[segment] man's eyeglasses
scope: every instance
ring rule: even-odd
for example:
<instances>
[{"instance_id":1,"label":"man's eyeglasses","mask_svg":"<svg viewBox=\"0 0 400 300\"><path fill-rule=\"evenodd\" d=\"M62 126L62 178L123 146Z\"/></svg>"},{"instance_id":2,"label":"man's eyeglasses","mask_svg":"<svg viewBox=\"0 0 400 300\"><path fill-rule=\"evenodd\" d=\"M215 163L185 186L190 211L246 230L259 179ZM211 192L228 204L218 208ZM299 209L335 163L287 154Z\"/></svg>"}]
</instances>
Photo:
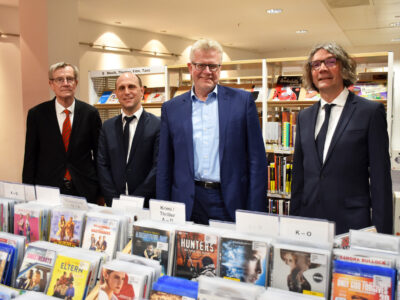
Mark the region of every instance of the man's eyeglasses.
<instances>
[{"instance_id":1,"label":"man's eyeglasses","mask_svg":"<svg viewBox=\"0 0 400 300\"><path fill-rule=\"evenodd\" d=\"M68 84L71 84L75 82L75 78L73 77L65 77L67 78L61 77L56 77L58 78L50 79L58 85L62 85L66 80Z\"/></svg>"},{"instance_id":2,"label":"man's eyeglasses","mask_svg":"<svg viewBox=\"0 0 400 300\"><path fill-rule=\"evenodd\" d=\"M194 65L196 70L199 71L203 71L208 67L211 72L215 72L222 66L219 64L209 64L197 63L191 62L192 65Z\"/></svg>"},{"instance_id":3,"label":"man's eyeglasses","mask_svg":"<svg viewBox=\"0 0 400 300\"><path fill-rule=\"evenodd\" d=\"M309 63L312 69L315 70L319 70L321 67L323 62L327 68L331 68L335 66L336 66L337 61L336 57L330 57L324 60L318 60L312 61Z\"/></svg>"}]
</instances>

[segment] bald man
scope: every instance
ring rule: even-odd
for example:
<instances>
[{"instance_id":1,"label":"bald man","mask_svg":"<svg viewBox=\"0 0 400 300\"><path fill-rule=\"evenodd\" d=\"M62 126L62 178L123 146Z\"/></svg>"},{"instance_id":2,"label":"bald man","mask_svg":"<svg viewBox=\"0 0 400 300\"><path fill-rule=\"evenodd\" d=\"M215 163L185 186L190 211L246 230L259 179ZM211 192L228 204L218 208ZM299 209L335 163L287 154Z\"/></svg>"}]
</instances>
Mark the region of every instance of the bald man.
<instances>
[{"instance_id":1,"label":"bald man","mask_svg":"<svg viewBox=\"0 0 400 300\"><path fill-rule=\"evenodd\" d=\"M99 139L99 144L97 160L99 181L106 204L111 206L113 198L119 198L120 194L139 196L145 197L145 207L148 207L148 200L155 197L156 171L158 152L160 125L160 119L152 114L145 111L141 105L141 101L143 97L144 91L140 77L131 73L124 73L117 79L115 92L122 107L122 114L104 122Z\"/></svg>"}]
</instances>

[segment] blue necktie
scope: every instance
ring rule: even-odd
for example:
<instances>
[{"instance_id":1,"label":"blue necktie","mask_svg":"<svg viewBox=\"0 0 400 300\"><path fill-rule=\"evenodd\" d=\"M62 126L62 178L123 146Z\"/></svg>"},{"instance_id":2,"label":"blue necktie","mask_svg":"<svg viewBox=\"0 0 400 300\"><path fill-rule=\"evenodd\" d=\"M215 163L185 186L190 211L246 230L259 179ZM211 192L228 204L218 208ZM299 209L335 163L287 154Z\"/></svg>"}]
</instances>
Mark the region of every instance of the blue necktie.
<instances>
[{"instance_id":1,"label":"blue necktie","mask_svg":"<svg viewBox=\"0 0 400 300\"><path fill-rule=\"evenodd\" d=\"M331 109L335 104L326 104L323 109L325 110L325 117L324 122L317 136L316 141L318 155L322 164L323 164L323 157L325 141L328 128Z\"/></svg>"}]
</instances>

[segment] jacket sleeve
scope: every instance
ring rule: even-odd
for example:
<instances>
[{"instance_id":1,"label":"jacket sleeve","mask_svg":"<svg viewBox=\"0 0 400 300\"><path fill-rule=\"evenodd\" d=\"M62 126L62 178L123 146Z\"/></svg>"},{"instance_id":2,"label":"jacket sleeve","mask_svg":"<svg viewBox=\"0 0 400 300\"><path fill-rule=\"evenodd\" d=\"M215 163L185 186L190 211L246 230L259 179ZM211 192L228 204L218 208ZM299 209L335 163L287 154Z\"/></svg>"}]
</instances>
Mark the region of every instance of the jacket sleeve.
<instances>
[{"instance_id":1,"label":"jacket sleeve","mask_svg":"<svg viewBox=\"0 0 400 300\"><path fill-rule=\"evenodd\" d=\"M247 208L249 210L266 212L267 208L267 202L266 198L267 194L267 162L266 153L256 106L251 94L249 94L247 101L247 150L248 148L247 158L249 174Z\"/></svg>"},{"instance_id":2,"label":"jacket sleeve","mask_svg":"<svg viewBox=\"0 0 400 300\"><path fill-rule=\"evenodd\" d=\"M37 126L35 120L34 113L31 109L27 114L26 133L25 150L24 159L24 163L22 175L22 182L29 184L35 184L35 180L37 167L37 157L39 145L39 141L37 131Z\"/></svg>"}]
</instances>

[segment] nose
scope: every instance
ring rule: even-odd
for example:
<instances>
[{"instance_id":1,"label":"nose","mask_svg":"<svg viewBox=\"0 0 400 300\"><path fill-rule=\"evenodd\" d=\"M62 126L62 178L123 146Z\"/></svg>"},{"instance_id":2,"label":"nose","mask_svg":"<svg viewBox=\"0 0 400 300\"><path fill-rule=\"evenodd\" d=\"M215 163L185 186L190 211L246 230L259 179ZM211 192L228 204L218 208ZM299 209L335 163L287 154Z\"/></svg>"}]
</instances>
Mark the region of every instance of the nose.
<instances>
[{"instance_id":1,"label":"nose","mask_svg":"<svg viewBox=\"0 0 400 300\"><path fill-rule=\"evenodd\" d=\"M328 69L324 61L321 61L321 65L320 66L319 71L323 70L327 70Z\"/></svg>"}]
</instances>

